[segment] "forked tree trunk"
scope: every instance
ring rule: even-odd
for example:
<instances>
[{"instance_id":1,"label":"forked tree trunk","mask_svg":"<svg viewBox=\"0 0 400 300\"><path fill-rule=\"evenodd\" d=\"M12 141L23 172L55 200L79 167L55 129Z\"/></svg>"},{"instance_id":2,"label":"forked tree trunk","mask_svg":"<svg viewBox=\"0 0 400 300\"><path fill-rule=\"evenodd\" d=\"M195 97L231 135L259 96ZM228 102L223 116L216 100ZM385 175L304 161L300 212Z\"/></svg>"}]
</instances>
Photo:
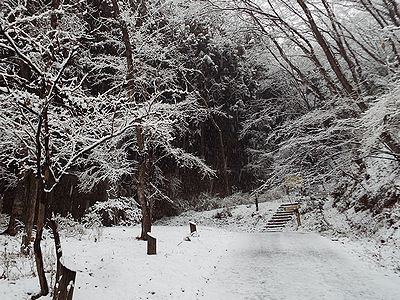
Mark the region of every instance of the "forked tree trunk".
<instances>
[{"instance_id":1,"label":"forked tree trunk","mask_svg":"<svg viewBox=\"0 0 400 300\"><path fill-rule=\"evenodd\" d=\"M39 118L38 126L36 135L37 161L36 160L37 168L37 182L38 190L36 202L37 202L36 209L36 220L37 230L34 245L34 251L36 264L40 287L40 292L32 297L32 299L36 299L42 296L46 296L49 291L47 280L45 274L41 245L42 235L50 201L50 193L45 191L51 187L54 182L54 179L50 170L50 139L48 113L48 86L43 78L43 92L42 97L44 100L43 110ZM44 136L43 149L41 139L42 129L44 129L43 136ZM45 162L42 164L41 159L43 153Z\"/></svg>"}]
</instances>

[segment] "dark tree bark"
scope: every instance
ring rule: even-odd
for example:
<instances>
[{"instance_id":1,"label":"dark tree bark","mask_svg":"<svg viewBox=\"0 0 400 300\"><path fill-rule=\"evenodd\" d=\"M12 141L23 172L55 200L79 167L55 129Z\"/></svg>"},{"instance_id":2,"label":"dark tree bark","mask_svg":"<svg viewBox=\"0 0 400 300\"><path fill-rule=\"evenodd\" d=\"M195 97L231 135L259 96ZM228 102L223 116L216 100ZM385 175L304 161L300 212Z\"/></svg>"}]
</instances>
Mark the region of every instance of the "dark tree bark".
<instances>
[{"instance_id":1,"label":"dark tree bark","mask_svg":"<svg viewBox=\"0 0 400 300\"><path fill-rule=\"evenodd\" d=\"M368 106L363 102L359 101L359 96L354 88L350 83L343 72L337 60L333 54L331 49L317 25L312 15L312 14L304 0L296 0L302 9L308 21L310 27L318 44L319 44L323 51L326 57L328 62L335 74L337 78L341 84L348 95L354 99L357 105L361 111L366 111Z\"/></svg>"},{"instance_id":2,"label":"dark tree bark","mask_svg":"<svg viewBox=\"0 0 400 300\"><path fill-rule=\"evenodd\" d=\"M12 203L9 204L11 208L10 215L10 217L7 228L2 234L13 236L17 235L17 222L18 210L19 202L23 201L23 199L18 199L23 197L24 189L24 181L22 180L18 182L18 183L11 198L8 200Z\"/></svg>"},{"instance_id":3,"label":"dark tree bark","mask_svg":"<svg viewBox=\"0 0 400 300\"><path fill-rule=\"evenodd\" d=\"M343 34L339 30L336 16L331 8L329 4L326 0L321 0L324 7L326 11L332 27L332 34L337 45L337 47L341 56L345 61L352 75L353 80L356 85L355 89L357 90L357 94L360 95L362 90L359 90L360 79L358 75L356 68L356 64L349 55L346 47L345 38Z\"/></svg>"},{"instance_id":4,"label":"dark tree bark","mask_svg":"<svg viewBox=\"0 0 400 300\"><path fill-rule=\"evenodd\" d=\"M314 48L308 39L295 28L282 19L279 15L270 1L268 0L268 2L276 17L271 19L274 25L278 27L285 35L288 38L301 48L304 53L308 58L315 66L317 70L325 81L328 88L332 94L339 94L338 90L333 80L318 58L315 52ZM315 87L311 87L321 100L322 93L320 91L316 91ZM289 60L286 56L285 61ZM264 26L262 28L265 33ZM278 49L281 54L282 51ZM297 70L296 73L300 73Z\"/></svg>"},{"instance_id":5,"label":"dark tree bark","mask_svg":"<svg viewBox=\"0 0 400 300\"><path fill-rule=\"evenodd\" d=\"M137 188L137 199L142 211L142 225L140 239L147 240L147 232L151 232L151 228L152 220L150 203L146 197L146 193L147 169L148 160L144 152L145 144L145 139L143 131L143 128L140 124L136 126L135 132L139 153L139 162L137 174L137 180L136 184ZM134 70L132 46L127 25L125 21L121 18L119 6L117 0L112 0L114 14L114 18L118 21L122 35L122 39L125 47L125 53L127 65L127 73L126 77L127 81L128 101L135 102L134 85ZM144 1L139 3L140 9L146 11ZM142 24L139 21L139 26Z\"/></svg>"},{"instance_id":6,"label":"dark tree bark","mask_svg":"<svg viewBox=\"0 0 400 300\"><path fill-rule=\"evenodd\" d=\"M32 237L32 232L34 224L35 218L35 214L38 196L39 178L38 180L32 171L27 176L25 180L25 191L26 189L25 195L26 199L25 228L24 234L22 238L21 251L23 253L28 254L30 250L30 245Z\"/></svg>"},{"instance_id":7,"label":"dark tree bark","mask_svg":"<svg viewBox=\"0 0 400 300\"><path fill-rule=\"evenodd\" d=\"M54 220L50 220L49 225L52 230L54 239L57 261L57 267L55 285L54 289L53 300L72 300L73 293L75 282L76 272L69 269L64 266L61 261L62 253L61 243L57 224Z\"/></svg>"},{"instance_id":8,"label":"dark tree bark","mask_svg":"<svg viewBox=\"0 0 400 300\"><path fill-rule=\"evenodd\" d=\"M14 208L14 204L13 202L13 207L7 227L7 229L3 232L0 234L14 236L18 233L16 226L16 212ZM14 203L14 200L13 201Z\"/></svg>"},{"instance_id":9,"label":"dark tree bark","mask_svg":"<svg viewBox=\"0 0 400 300\"><path fill-rule=\"evenodd\" d=\"M49 290L47 280L45 276L44 269L43 257L40 243L42 238L43 228L39 229L37 229L34 245L35 260L38 273L38 275L40 286L40 292L31 297L32 300L37 299L48 294Z\"/></svg>"},{"instance_id":10,"label":"dark tree bark","mask_svg":"<svg viewBox=\"0 0 400 300\"><path fill-rule=\"evenodd\" d=\"M209 116L210 120L218 135L218 143L219 157L217 165L219 165L220 174L221 174L223 182L223 194L220 196L227 196L231 194L231 189L229 181L228 169L227 162L227 158L225 152L225 145L223 133L221 129L211 112L210 111ZM208 101L203 97L203 101L206 108L209 109Z\"/></svg>"}]
</instances>

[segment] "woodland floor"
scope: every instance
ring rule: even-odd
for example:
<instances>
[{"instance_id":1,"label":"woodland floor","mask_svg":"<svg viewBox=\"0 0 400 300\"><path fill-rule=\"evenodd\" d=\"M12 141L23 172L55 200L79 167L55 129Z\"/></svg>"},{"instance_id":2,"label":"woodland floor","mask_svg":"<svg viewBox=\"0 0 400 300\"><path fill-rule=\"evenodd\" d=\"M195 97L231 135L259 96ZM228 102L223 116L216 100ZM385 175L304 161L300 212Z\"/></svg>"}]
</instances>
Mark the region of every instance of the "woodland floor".
<instances>
[{"instance_id":1,"label":"woodland floor","mask_svg":"<svg viewBox=\"0 0 400 300\"><path fill-rule=\"evenodd\" d=\"M343 242L314 233L296 232L239 232L236 227L217 228L199 225L199 235L184 239L188 236L189 226L173 226L177 219L169 219L153 227L153 234L158 240L157 256L146 256L146 243L135 239L135 235L139 233L139 227L121 227L105 228L100 231L88 230L81 234L64 234L62 240L65 260L65 264L78 272L73 300L138 299L331 299L400 299L400 276L368 259ZM0 300L28 299L38 288L37 278L30 276L32 265L29 261L11 254L17 251L19 239L1 236L2 255L6 254L16 261L9 264L9 279L0 279ZM51 273L52 242L49 236L44 242L47 270ZM274 210L265 209L266 217ZM241 206L242 211L250 210L248 206ZM4 258L1 264L4 269Z\"/></svg>"}]
</instances>

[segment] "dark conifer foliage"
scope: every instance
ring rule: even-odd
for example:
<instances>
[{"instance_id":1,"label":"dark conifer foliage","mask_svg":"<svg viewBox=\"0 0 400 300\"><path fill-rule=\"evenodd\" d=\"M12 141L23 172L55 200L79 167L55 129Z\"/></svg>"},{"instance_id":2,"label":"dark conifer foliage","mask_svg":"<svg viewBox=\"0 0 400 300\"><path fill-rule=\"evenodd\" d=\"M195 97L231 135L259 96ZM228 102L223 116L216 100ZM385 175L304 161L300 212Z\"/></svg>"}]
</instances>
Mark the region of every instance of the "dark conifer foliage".
<instances>
[{"instance_id":1,"label":"dark conifer foliage","mask_svg":"<svg viewBox=\"0 0 400 300\"><path fill-rule=\"evenodd\" d=\"M353 207L381 212L385 205L375 200L387 192L395 200L399 183L393 175L383 181L377 179L376 170L384 169L398 175L400 157L399 84L400 50L400 10L398 2L389 0L313 1L291 0L241 1L63 0L4 0L0 10L0 193L2 211L11 215L8 233L16 234L15 221L19 219L24 223L23 251L30 251L33 228L37 228L34 247L41 287L38 297L49 291L43 272L40 244L42 230L53 213L72 214L79 219L87 207L108 197L132 197L143 212L143 226L141 238L145 240L153 219L188 208L202 194L227 196L237 191L257 191L280 188L292 177L303 183L303 192L311 194L322 189L333 195L343 210Z\"/></svg>"}]
</instances>

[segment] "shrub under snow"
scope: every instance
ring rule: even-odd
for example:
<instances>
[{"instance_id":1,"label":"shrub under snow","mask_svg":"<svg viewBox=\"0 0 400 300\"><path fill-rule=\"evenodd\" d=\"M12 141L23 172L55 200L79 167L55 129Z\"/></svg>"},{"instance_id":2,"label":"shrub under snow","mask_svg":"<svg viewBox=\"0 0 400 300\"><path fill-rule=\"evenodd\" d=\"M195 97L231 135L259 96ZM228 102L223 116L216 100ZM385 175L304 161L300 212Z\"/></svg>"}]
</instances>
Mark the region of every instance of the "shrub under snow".
<instances>
[{"instance_id":1,"label":"shrub under snow","mask_svg":"<svg viewBox=\"0 0 400 300\"><path fill-rule=\"evenodd\" d=\"M93 226L95 224L107 226L118 225L127 226L134 225L140 223L142 217L141 210L135 206L133 199L129 198L121 198L117 199L110 199L104 202L97 202L91 207L85 215L82 222L89 226Z\"/></svg>"}]
</instances>

